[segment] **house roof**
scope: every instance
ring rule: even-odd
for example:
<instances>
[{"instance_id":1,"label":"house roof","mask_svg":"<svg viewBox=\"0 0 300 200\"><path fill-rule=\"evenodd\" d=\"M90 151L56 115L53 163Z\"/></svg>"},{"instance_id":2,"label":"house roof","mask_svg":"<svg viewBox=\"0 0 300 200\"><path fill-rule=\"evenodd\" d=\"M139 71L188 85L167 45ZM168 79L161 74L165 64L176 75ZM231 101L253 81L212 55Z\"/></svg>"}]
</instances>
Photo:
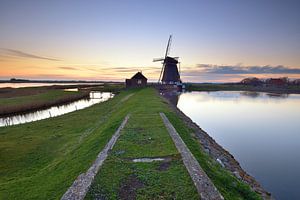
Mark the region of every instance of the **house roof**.
<instances>
[{"instance_id":1,"label":"house roof","mask_svg":"<svg viewBox=\"0 0 300 200\"><path fill-rule=\"evenodd\" d=\"M137 72L131 79L146 79L147 81L147 79L141 72Z\"/></svg>"}]
</instances>

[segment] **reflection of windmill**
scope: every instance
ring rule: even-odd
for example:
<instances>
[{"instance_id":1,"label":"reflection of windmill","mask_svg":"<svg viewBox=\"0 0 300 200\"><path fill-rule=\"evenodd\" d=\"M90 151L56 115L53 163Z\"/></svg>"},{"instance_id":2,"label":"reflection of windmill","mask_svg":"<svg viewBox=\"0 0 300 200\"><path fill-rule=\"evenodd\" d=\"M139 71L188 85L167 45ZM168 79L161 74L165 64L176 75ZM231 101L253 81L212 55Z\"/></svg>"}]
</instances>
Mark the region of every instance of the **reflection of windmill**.
<instances>
[{"instance_id":1,"label":"reflection of windmill","mask_svg":"<svg viewBox=\"0 0 300 200\"><path fill-rule=\"evenodd\" d=\"M162 81L162 84L177 84L181 83L180 76L178 69L177 64L181 64L178 61L179 57L171 57L167 55L169 55L170 47L172 39L172 35L170 35L167 46L164 58L153 59L153 62L162 61L162 68L160 74L160 76L158 82ZM162 79L161 77L162 75Z\"/></svg>"}]
</instances>

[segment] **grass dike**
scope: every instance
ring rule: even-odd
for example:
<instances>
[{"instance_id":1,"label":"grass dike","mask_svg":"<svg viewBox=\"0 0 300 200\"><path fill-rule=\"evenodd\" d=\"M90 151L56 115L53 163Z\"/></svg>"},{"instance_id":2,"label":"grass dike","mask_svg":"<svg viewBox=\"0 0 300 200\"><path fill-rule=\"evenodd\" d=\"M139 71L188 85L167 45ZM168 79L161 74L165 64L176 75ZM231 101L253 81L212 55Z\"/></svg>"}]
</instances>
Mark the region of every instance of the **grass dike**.
<instances>
[{"instance_id":1,"label":"grass dike","mask_svg":"<svg viewBox=\"0 0 300 200\"><path fill-rule=\"evenodd\" d=\"M119 139L95 178L85 199L94 199L100 197L104 199L125 199L127 193L134 199L167 199L171 198L184 199L200 199L189 175L182 162L181 158L166 129L158 113L164 112L196 159L225 199L261 199L261 197L246 184L238 179L202 150L199 140L193 136L193 131L189 129L167 102L162 99L154 88L147 88L122 91L112 99L85 109L64 115L39 121L8 127L0 127L0 155L1 159L0 166L0 199L60 199L72 184L79 174L86 172L117 129L126 115L130 112L131 116ZM143 162L132 162L137 158L165 158L165 161Z\"/></svg>"},{"instance_id":2,"label":"grass dike","mask_svg":"<svg viewBox=\"0 0 300 200\"><path fill-rule=\"evenodd\" d=\"M135 101L135 106L131 111L132 113L131 118L123 131L112 152L98 173L85 199L123 199L124 187L128 193L134 192L134 198L139 199L199 199L197 191L183 164L181 157L175 147L159 115L159 112L164 112L176 129L188 147L192 152L209 177L225 199L261 199L261 197L246 184L235 177L228 171L222 168L218 162L217 162L203 151L197 138L193 137L193 132L181 119L165 100L160 97L158 93L153 89L150 88L139 91L131 101ZM132 159L145 158L155 158L172 157L171 161L167 162L142 162L138 163L132 162ZM133 183L138 183L136 188ZM164 169L162 171L157 169Z\"/></svg>"}]
</instances>

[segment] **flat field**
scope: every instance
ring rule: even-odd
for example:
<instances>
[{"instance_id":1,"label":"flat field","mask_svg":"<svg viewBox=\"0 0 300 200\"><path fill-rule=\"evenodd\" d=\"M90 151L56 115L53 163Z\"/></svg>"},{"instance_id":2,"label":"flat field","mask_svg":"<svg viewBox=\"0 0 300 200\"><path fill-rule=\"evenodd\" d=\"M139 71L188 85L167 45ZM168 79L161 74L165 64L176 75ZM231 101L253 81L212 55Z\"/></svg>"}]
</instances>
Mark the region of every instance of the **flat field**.
<instances>
[{"instance_id":1,"label":"flat field","mask_svg":"<svg viewBox=\"0 0 300 200\"><path fill-rule=\"evenodd\" d=\"M14 114L27 112L31 111L50 107L54 105L57 105L77 100L88 96L88 92L74 92L55 89L51 89L45 90L47 89L33 88L28 88L24 89L23 88L19 89L9 89L7 93L2 90L1 89L2 93L0 93L0 116L12 115Z\"/></svg>"}]
</instances>

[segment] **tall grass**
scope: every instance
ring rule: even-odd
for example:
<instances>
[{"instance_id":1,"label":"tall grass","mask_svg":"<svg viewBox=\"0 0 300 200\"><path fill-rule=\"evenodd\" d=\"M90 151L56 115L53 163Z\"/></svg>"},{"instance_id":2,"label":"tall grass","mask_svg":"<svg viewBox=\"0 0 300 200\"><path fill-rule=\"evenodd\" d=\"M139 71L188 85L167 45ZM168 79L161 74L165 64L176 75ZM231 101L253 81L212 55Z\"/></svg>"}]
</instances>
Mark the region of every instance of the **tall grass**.
<instances>
[{"instance_id":1,"label":"tall grass","mask_svg":"<svg viewBox=\"0 0 300 200\"><path fill-rule=\"evenodd\" d=\"M9 116L28 112L43 109L48 108L52 106L64 104L77 100L90 97L88 92L70 92L50 90L48 92L35 95L25 96L20 97L12 98L1 99L0 102L1 102L0 109L0 117Z\"/></svg>"}]
</instances>

